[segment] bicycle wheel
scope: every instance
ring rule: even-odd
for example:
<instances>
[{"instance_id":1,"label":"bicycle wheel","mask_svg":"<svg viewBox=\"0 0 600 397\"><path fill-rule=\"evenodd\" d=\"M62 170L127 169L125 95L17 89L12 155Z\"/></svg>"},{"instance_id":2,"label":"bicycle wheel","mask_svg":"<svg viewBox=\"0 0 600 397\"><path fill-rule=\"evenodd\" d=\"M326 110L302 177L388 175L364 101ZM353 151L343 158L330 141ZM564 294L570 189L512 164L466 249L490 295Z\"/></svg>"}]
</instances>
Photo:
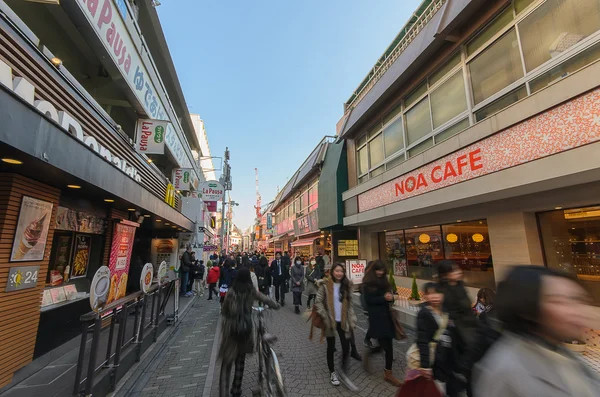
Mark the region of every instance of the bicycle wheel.
<instances>
[{"instance_id":1,"label":"bicycle wheel","mask_svg":"<svg viewBox=\"0 0 600 397\"><path fill-rule=\"evenodd\" d=\"M269 362L264 364L266 364L267 391L269 397L286 397L286 392L281 371L276 353L273 349L269 347L268 354L264 357Z\"/></svg>"}]
</instances>

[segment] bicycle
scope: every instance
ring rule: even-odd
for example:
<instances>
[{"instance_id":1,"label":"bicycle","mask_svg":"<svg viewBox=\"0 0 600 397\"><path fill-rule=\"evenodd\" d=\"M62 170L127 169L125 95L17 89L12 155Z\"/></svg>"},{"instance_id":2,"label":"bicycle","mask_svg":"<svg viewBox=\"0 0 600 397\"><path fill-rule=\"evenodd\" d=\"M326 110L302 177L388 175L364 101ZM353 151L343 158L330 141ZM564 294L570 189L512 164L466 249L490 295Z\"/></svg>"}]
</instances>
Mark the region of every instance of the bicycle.
<instances>
[{"instance_id":1,"label":"bicycle","mask_svg":"<svg viewBox=\"0 0 600 397\"><path fill-rule=\"evenodd\" d=\"M258 323L257 328L257 352L259 363L258 386L252 390L253 397L285 397L287 396L277 356L275 352L271 346L278 340L275 335L267 333L263 321L263 312L267 309L259 306L252 309L257 312Z\"/></svg>"}]
</instances>

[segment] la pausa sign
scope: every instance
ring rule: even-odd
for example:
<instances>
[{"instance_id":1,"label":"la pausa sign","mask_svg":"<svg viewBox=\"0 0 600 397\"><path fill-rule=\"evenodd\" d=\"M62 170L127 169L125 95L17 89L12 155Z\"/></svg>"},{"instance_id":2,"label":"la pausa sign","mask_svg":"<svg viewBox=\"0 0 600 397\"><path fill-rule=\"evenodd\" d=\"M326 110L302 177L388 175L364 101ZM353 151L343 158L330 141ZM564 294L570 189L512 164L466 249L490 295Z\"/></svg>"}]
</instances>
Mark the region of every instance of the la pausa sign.
<instances>
[{"instance_id":1,"label":"la pausa sign","mask_svg":"<svg viewBox=\"0 0 600 397\"><path fill-rule=\"evenodd\" d=\"M223 199L225 191L224 187L220 183L216 181L208 181L203 183L200 187L201 194L201 198L205 201L219 201Z\"/></svg>"},{"instance_id":2,"label":"la pausa sign","mask_svg":"<svg viewBox=\"0 0 600 397\"><path fill-rule=\"evenodd\" d=\"M395 196L399 197L409 193L417 192L421 189L430 187L430 185L437 185L483 168L481 153L481 149L477 148L470 151L469 152L448 160L443 163L433 166L430 172L420 172L416 175L410 175L400 180L394 184L395 192Z\"/></svg>"}]
</instances>

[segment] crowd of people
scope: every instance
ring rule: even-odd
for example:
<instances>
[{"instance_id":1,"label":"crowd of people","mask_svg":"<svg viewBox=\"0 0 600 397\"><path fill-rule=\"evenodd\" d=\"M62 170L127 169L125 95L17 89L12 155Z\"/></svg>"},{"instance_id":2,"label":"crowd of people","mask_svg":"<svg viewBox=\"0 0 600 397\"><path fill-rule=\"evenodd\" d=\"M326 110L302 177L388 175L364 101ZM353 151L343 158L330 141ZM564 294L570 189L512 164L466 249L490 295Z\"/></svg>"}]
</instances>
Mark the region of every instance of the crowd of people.
<instances>
[{"instance_id":1,"label":"crowd of people","mask_svg":"<svg viewBox=\"0 0 600 397\"><path fill-rule=\"evenodd\" d=\"M592 325L589 296L577 280L564 273L538 266L517 266L510 270L506 278L498 284L496 291L486 288L479 290L476 302L471 301L459 266L451 261L442 261L437 264L437 280L422 285L423 302L417 315L415 340L406 354L405 376L400 380L393 374L394 356L394 339L405 337L398 329L393 306L396 294L389 281L387 265L380 259L367 264L362 285L356 287L348 280L345 264L326 265L321 257L291 259L288 253L278 253L270 263L265 254L211 255L206 268L191 255L181 259L190 270L187 278L190 287L195 293L203 294L205 283L208 287L210 300L219 295L221 304L222 328L220 356L222 360L221 396L240 396L245 357L254 350L254 331L251 306L256 300L276 310L286 305L286 294L292 292L294 312L299 314L303 308L303 296L313 325L321 329L326 342L325 360L329 370L329 381L334 386L345 385L352 390L357 390L348 375L347 368L350 357L362 362L368 372L373 355L383 352L385 366L382 379L397 388L399 397L420 395L427 396L523 397L530 396L561 396L600 397L600 382L598 375L563 346L563 341L582 340L584 330ZM370 324L364 340L364 359L358 352L354 337L357 321L355 308L362 308ZM341 346L341 366L335 369L336 338ZM232 388L229 374L235 364L235 371Z\"/></svg>"}]
</instances>

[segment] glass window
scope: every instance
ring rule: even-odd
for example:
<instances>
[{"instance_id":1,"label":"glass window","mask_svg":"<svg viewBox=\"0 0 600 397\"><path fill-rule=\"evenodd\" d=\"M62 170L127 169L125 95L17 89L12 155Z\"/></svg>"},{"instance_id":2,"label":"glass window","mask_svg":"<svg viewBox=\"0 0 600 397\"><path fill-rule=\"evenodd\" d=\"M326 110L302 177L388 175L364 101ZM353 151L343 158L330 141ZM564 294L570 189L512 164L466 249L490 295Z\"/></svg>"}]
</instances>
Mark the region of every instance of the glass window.
<instances>
[{"instance_id":1,"label":"glass window","mask_svg":"<svg viewBox=\"0 0 600 397\"><path fill-rule=\"evenodd\" d=\"M434 91L430 95L433 124L434 129L439 127L467 109L467 104L462 71L458 71Z\"/></svg>"},{"instance_id":2,"label":"glass window","mask_svg":"<svg viewBox=\"0 0 600 397\"><path fill-rule=\"evenodd\" d=\"M426 82L423 82L405 98L405 106L408 107L415 103L421 96L427 92L427 86Z\"/></svg>"},{"instance_id":3,"label":"glass window","mask_svg":"<svg viewBox=\"0 0 600 397\"><path fill-rule=\"evenodd\" d=\"M539 223L546 263L548 267L565 271L577 276L579 280L592 295L595 304L600 306L600 206L547 212L538 214Z\"/></svg>"},{"instance_id":4,"label":"glass window","mask_svg":"<svg viewBox=\"0 0 600 397\"><path fill-rule=\"evenodd\" d=\"M400 231L385 232L386 242L386 257L388 264L394 271L394 275L407 277L409 276L407 264L406 247L404 237L404 231L400 230Z\"/></svg>"},{"instance_id":5,"label":"glass window","mask_svg":"<svg viewBox=\"0 0 600 397\"><path fill-rule=\"evenodd\" d=\"M359 138L358 137L357 143L357 147L359 147L366 143L367 139L367 134L364 134L364 135Z\"/></svg>"},{"instance_id":6,"label":"glass window","mask_svg":"<svg viewBox=\"0 0 600 397\"><path fill-rule=\"evenodd\" d=\"M513 83L523 76L523 71L516 33L514 29L512 29L489 47L472 61L469 65L472 83L474 102L477 104Z\"/></svg>"},{"instance_id":7,"label":"glass window","mask_svg":"<svg viewBox=\"0 0 600 397\"><path fill-rule=\"evenodd\" d=\"M362 177L358 178L358 183L360 184L365 182L368 181L369 177L368 173L367 175L366 175Z\"/></svg>"},{"instance_id":8,"label":"glass window","mask_svg":"<svg viewBox=\"0 0 600 397\"><path fill-rule=\"evenodd\" d=\"M536 0L515 0L515 9L517 13L517 14L523 11L524 10Z\"/></svg>"},{"instance_id":9,"label":"glass window","mask_svg":"<svg viewBox=\"0 0 600 397\"><path fill-rule=\"evenodd\" d=\"M299 200L300 206L300 207L298 211L296 212L300 212L305 210L308 205L308 191L304 191L300 197L300 202Z\"/></svg>"},{"instance_id":10,"label":"glass window","mask_svg":"<svg viewBox=\"0 0 600 397\"><path fill-rule=\"evenodd\" d=\"M383 140L383 134L380 134L368 143L370 159L370 163L369 164L371 168L379 164L384 161Z\"/></svg>"},{"instance_id":11,"label":"glass window","mask_svg":"<svg viewBox=\"0 0 600 397\"><path fill-rule=\"evenodd\" d=\"M460 52L458 52L443 66L434 73L429 77L429 86L433 85L442 79L446 74L460 63Z\"/></svg>"},{"instance_id":12,"label":"glass window","mask_svg":"<svg viewBox=\"0 0 600 397\"><path fill-rule=\"evenodd\" d=\"M522 86L516 90L509 93L475 113L476 121L480 121L494 114L516 102L526 97L527 93L525 86Z\"/></svg>"},{"instance_id":13,"label":"glass window","mask_svg":"<svg viewBox=\"0 0 600 397\"><path fill-rule=\"evenodd\" d=\"M485 287L495 289L495 283L490 242L487 223L484 219L480 221L464 222L442 226L445 259L451 260L459 265L463 271L465 284L472 286Z\"/></svg>"},{"instance_id":14,"label":"glass window","mask_svg":"<svg viewBox=\"0 0 600 397\"><path fill-rule=\"evenodd\" d=\"M571 58L535 79L530 82L530 89L532 93L536 92L575 72L589 64L599 59L600 59L600 43L598 43Z\"/></svg>"},{"instance_id":15,"label":"glass window","mask_svg":"<svg viewBox=\"0 0 600 397\"><path fill-rule=\"evenodd\" d=\"M409 276L415 274L417 278L428 279L432 279L435 272L435 264L444 258L440 226L433 226L435 227L416 228L405 231L406 251L406 256Z\"/></svg>"},{"instance_id":16,"label":"glass window","mask_svg":"<svg viewBox=\"0 0 600 397\"><path fill-rule=\"evenodd\" d=\"M398 105L389 113L384 117L383 122L384 125L390 122L395 117L400 114L402 110L402 106L400 105Z\"/></svg>"},{"instance_id":17,"label":"glass window","mask_svg":"<svg viewBox=\"0 0 600 397\"><path fill-rule=\"evenodd\" d=\"M366 146L357 151L358 162L357 160L358 166L358 171L359 175L365 174L368 170L368 159L367 148Z\"/></svg>"},{"instance_id":18,"label":"glass window","mask_svg":"<svg viewBox=\"0 0 600 397\"><path fill-rule=\"evenodd\" d=\"M600 29L600 0L574 0L570 1L560 0L548 0L519 23L519 32L525 61L526 69L530 71L566 51L586 37Z\"/></svg>"},{"instance_id":19,"label":"glass window","mask_svg":"<svg viewBox=\"0 0 600 397\"><path fill-rule=\"evenodd\" d=\"M383 132L385 144L385 158L389 157L404 148L403 125L402 127L403 120L401 116L388 126L384 128L384 132Z\"/></svg>"},{"instance_id":20,"label":"glass window","mask_svg":"<svg viewBox=\"0 0 600 397\"><path fill-rule=\"evenodd\" d=\"M429 98L427 97L406 113L407 143L409 145L417 141L432 131L431 122L429 102Z\"/></svg>"},{"instance_id":21,"label":"glass window","mask_svg":"<svg viewBox=\"0 0 600 397\"><path fill-rule=\"evenodd\" d=\"M464 130L470 126L469 119L467 118L457 123L438 134L434 136L436 144L445 140L451 137Z\"/></svg>"},{"instance_id":22,"label":"glass window","mask_svg":"<svg viewBox=\"0 0 600 397\"><path fill-rule=\"evenodd\" d=\"M370 176L373 177L380 175L385 171L385 166L383 165L374 170L370 173Z\"/></svg>"},{"instance_id":23,"label":"glass window","mask_svg":"<svg viewBox=\"0 0 600 397\"><path fill-rule=\"evenodd\" d=\"M408 150L408 158L413 157L421 153L434 145L433 139L431 138L430 138L421 143L414 147Z\"/></svg>"},{"instance_id":24,"label":"glass window","mask_svg":"<svg viewBox=\"0 0 600 397\"><path fill-rule=\"evenodd\" d=\"M390 161L386 164L386 169L388 170L404 162L406 159L404 154L402 154Z\"/></svg>"},{"instance_id":25,"label":"glass window","mask_svg":"<svg viewBox=\"0 0 600 397\"><path fill-rule=\"evenodd\" d=\"M481 47L495 35L499 32L510 23L513 19L513 12L512 7L508 7L482 31L473 39L468 43L466 47L467 51L467 55L471 55Z\"/></svg>"}]
</instances>

